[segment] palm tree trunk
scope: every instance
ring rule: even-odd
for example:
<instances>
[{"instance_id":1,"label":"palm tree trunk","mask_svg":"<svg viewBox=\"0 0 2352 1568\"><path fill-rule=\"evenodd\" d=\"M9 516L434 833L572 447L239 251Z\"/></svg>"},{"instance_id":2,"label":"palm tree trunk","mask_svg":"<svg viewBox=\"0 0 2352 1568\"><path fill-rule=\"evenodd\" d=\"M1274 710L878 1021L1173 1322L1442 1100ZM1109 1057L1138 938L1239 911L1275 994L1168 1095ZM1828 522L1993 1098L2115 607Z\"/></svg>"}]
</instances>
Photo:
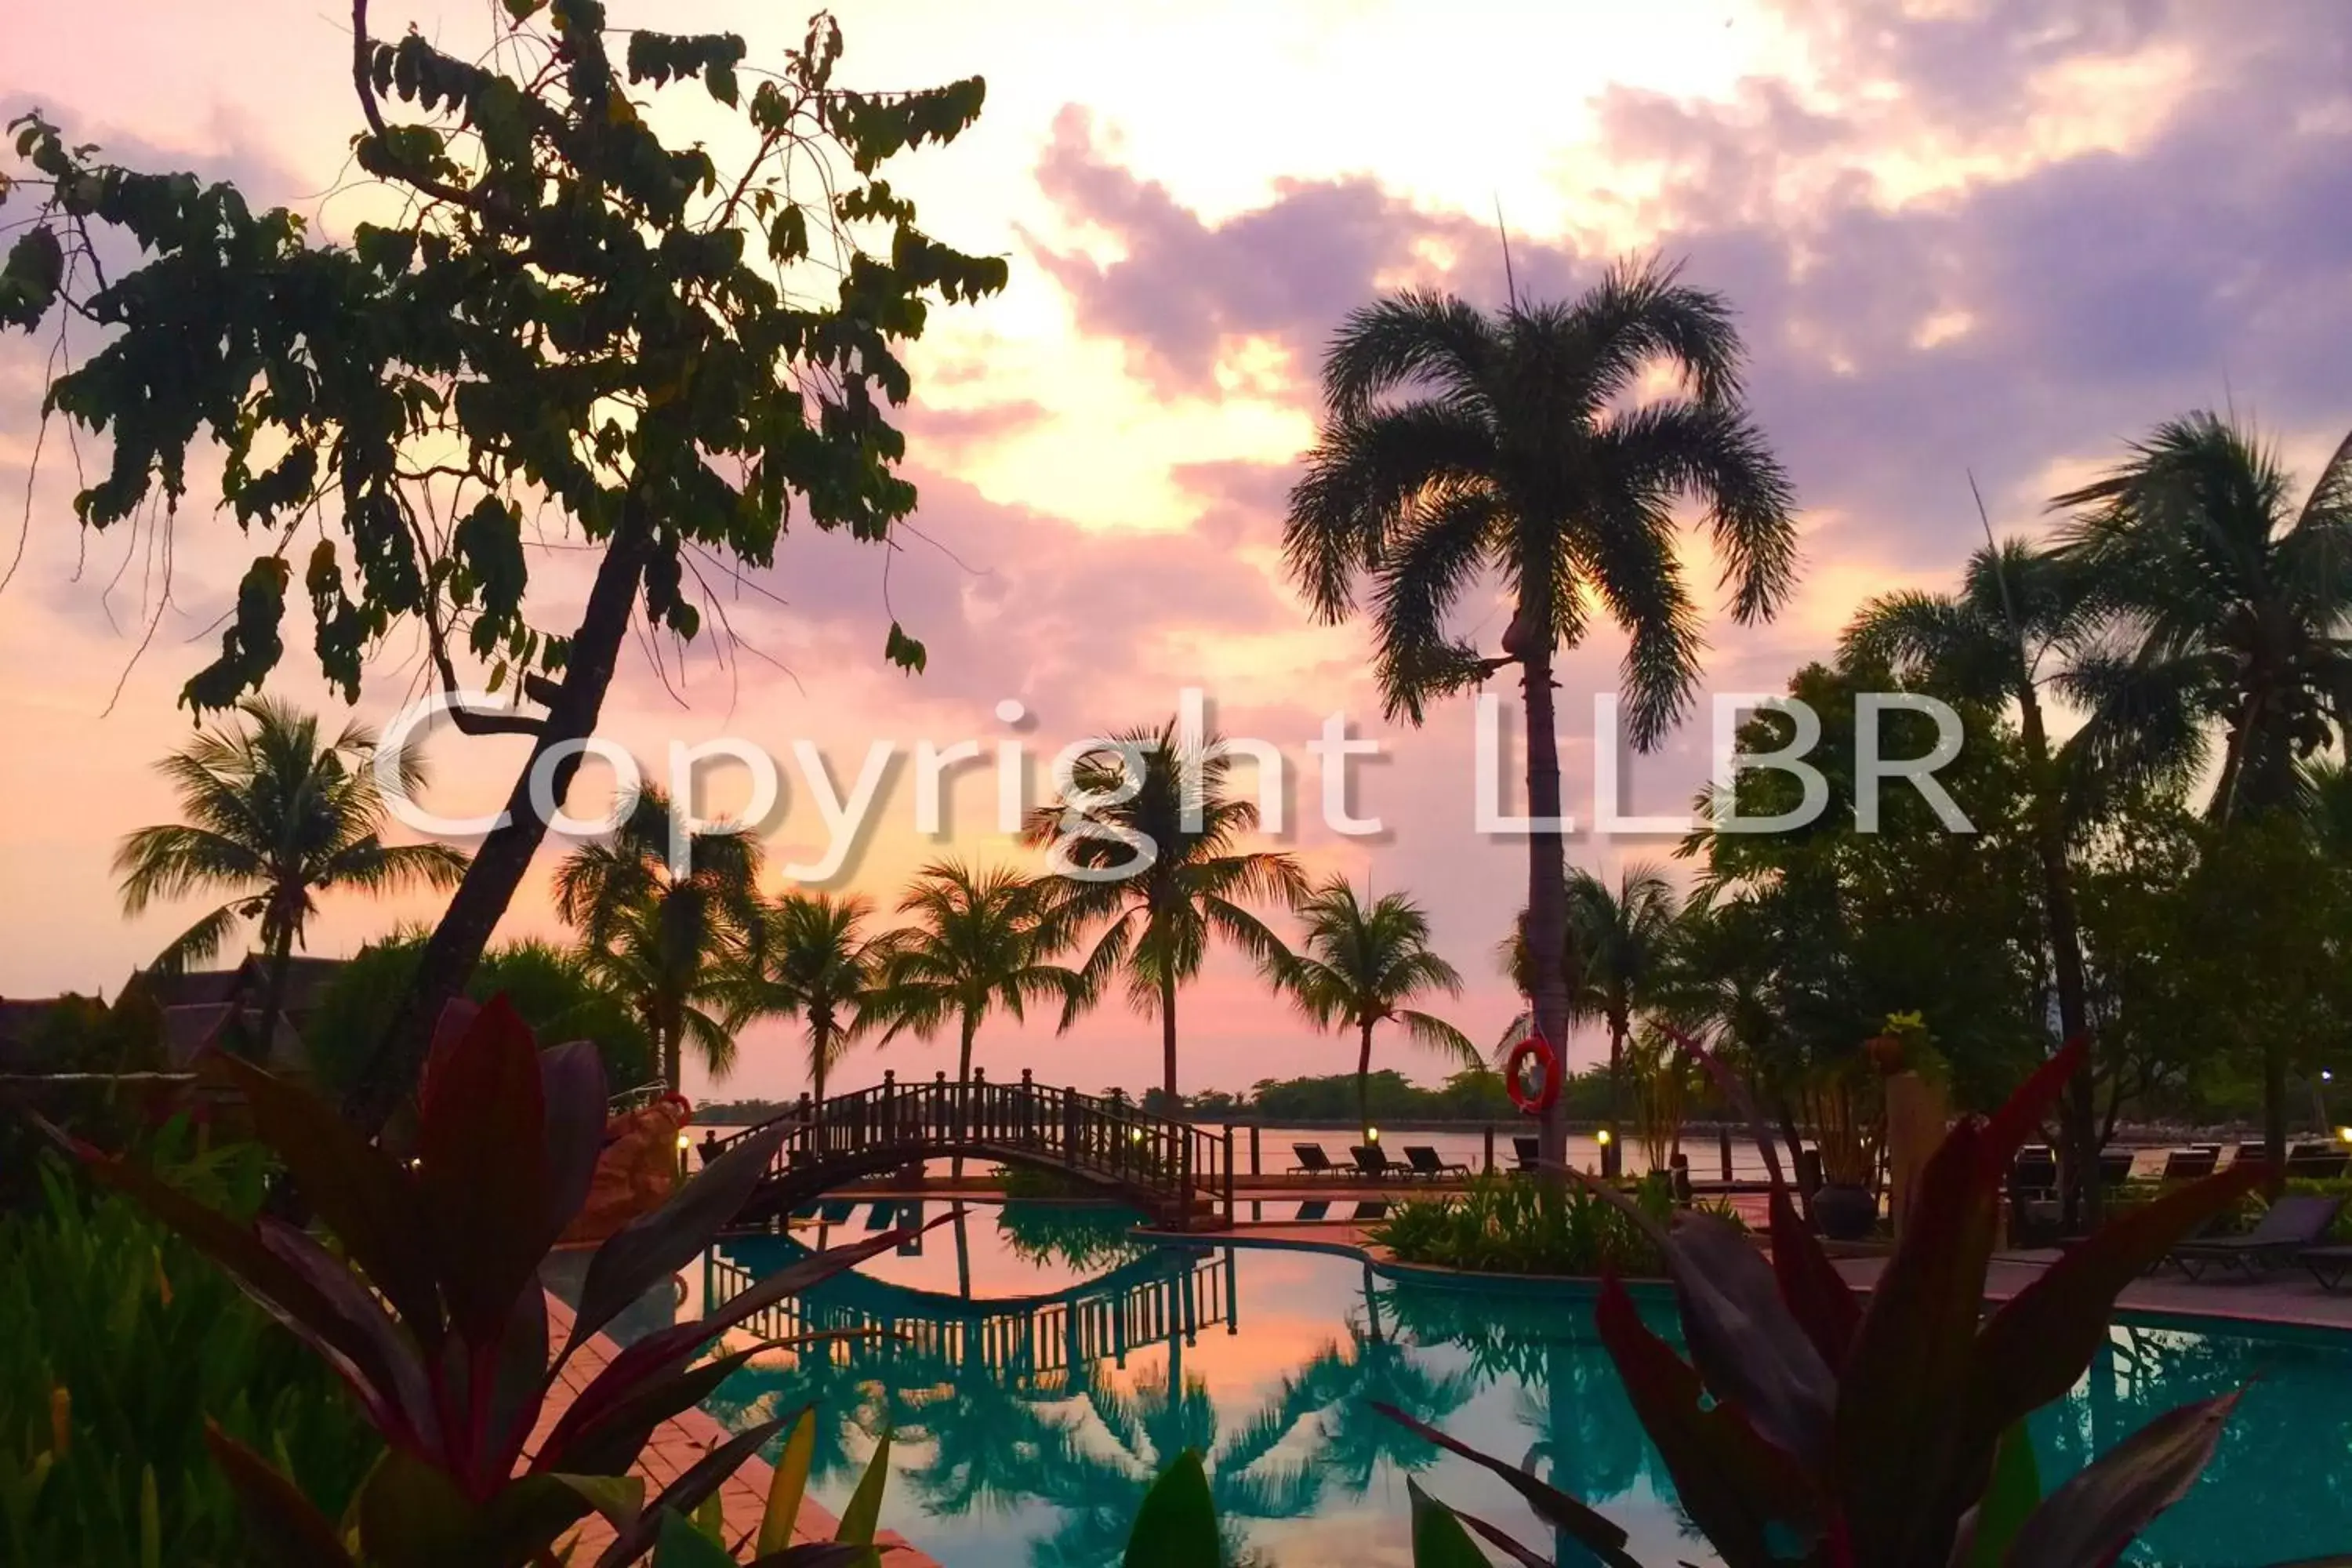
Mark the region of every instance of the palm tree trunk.
<instances>
[{"instance_id":1,"label":"palm tree trunk","mask_svg":"<svg viewBox=\"0 0 2352 1568\"><path fill-rule=\"evenodd\" d=\"M292 921L282 921L271 943L254 1059L266 1066L271 1062L275 1026L282 1010L290 962L290 953L294 934Z\"/></svg>"},{"instance_id":2,"label":"palm tree trunk","mask_svg":"<svg viewBox=\"0 0 2352 1568\"><path fill-rule=\"evenodd\" d=\"M1527 934L1530 1000L1538 1028L1559 1057L1564 1076L1570 1002L1565 970L1567 894L1564 838L1552 824L1559 818L1561 793L1555 720L1549 631L1528 639L1542 646L1528 647L1521 656L1527 730L1527 783L1529 812L1538 824L1530 830ZM1547 1165L1556 1167L1565 1160L1565 1108L1557 1100L1542 1114L1538 1150ZM1543 576L1540 592L1550 593L1549 574ZM1555 1184L1561 1180L1556 1170L1545 1179ZM1529 622L1523 603L1519 619Z\"/></svg>"},{"instance_id":3,"label":"palm tree trunk","mask_svg":"<svg viewBox=\"0 0 2352 1568\"><path fill-rule=\"evenodd\" d=\"M547 825L532 803L532 780L542 758L560 746L570 749L551 769L551 796L560 806L584 757L576 745L592 735L614 670L653 539L652 517L633 495L604 552L567 660L565 669L505 805L505 822L483 839L419 960L414 979L345 1100L344 1111L360 1128L373 1131L411 1094L444 1005L460 994L546 835Z\"/></svg>"},{"instance_id":4,"label":"palm tree trunk","mask_svg":"<svg viewBox=\"0 0 2352 1568\"><path fill-rule=\"evenodd\" d=\"M1609 1141L1601 1150L1601 1174L1612 1180L1622 1173L1622 1124L1624 1117L1624 1048L1628 1032L1627 1008L1621 1003L1611 1007L1609 1016L1611 1035L1609 1095Z\"/></svg>"},{"instance_id":5,"label":"palm tree trunk","mask_svg":"<svg viewBox=\"0 0 2352 1568\"><path fill-rule=\"evenodd\" d=\"M971 1058L978 1020L976 1014L967 1011L963 1014L961 1027L958 1078L959 1095L968 1096L971 1074ZM959 1154L951 1160L951 1179L960 1182L963 1172L963 1158ZM960 1125L957 1131L960 1141L964 1130Z\"/></svg>"},{"instance_id":6,"label":"palm tree trunk","mask_svg":"<svg viewBox=\"0 0 2352 1568\"><path fill-rule=\"evenodd\" d=\"M2088 1017L2087 991L2071 874L2060 782L2054 773L2038 694L2031 679L2020 682L2021 731L2035 786L2031 805L2035 815L2034 831L2063 1040L2081 1041L2085 1058L2067 1089L2063 1116L2069 1153L2067 1180L2062 1205L2062 1226L2071 1233L2097 1226L2104 1204L2097 1176L2099 1139L2095 1110L2095 1049Z\"/></svg>"},{"instance_id":7,"label":"palm tree trunk","mask_svg":"<svg viewBox=\"0 0 2352 1568\"><path fill-rule=\"evenodd\" d=\"M822 1121L825 1095L829 1039L823 1032L812 1030L812 1119Z\"/></svg>"},{"instance_id":8,"label":"palm tree trunk","mask_svg":"<svg viewBox=\"0 0 2352 1568\"><path fill-rule=\"evenodd\" d=\"M1160 983L1163 1046L1163 1092L1167 1101L1166 1115L1174 1116L1177 1112L1177 1055L1176 986L1174 975L1171 971L1163 973Z\"/></svg>"},{"instance_id":9,"label":"palm tree trunk","mask_svg":"<svg viewBox=\"0 0 2352 1568\"><path fill-rule=\"evenodd\" d=\"M663 1069L666 1087L669 1094L682 1093L682 1027L675 1021L665 1023L660 1032Z\"/></svg>"},{"instance_id":10,"label":"palm tree trunk","mask_svg":"<svg viewBox=\"0 0 2352 1568\"><path fill-rule=\"evenodd\" d=\"M2263 1043L2264 1156L2268 1173L2267 1188L2273 1195L2284 1187L2285 1152L2286 1041L2275 1029L2265 1030Z\"/></svg>"},{"instance_id":11,"label":"palm tree trunk","mask_svg":"<svg viewBox=\"0 0 2352 1568\"><path fill-rule=\"evenodd\" d=\"M1360 1131L1365 1142L1369 1145L1371 1141L1371 1124L1369 1109L1369 1085L1374 1024L1368 1018L1360 1022L1360 1045L1357 1080Z\"/></svg>"}]
</instances>

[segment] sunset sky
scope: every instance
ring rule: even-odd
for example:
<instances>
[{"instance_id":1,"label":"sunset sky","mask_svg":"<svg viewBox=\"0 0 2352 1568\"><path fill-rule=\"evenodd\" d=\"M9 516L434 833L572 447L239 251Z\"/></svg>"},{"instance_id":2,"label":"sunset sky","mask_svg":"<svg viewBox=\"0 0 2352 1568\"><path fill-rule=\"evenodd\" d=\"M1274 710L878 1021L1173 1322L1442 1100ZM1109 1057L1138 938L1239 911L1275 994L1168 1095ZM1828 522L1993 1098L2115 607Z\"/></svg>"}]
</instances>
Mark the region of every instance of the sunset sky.
<instances>
[{"instance_id":1,"label":"sunset sky","mask_svg":"<svg viewBox=\"0 0 2352 1568\"><path fill-rule=\"evenodd\" d=\"M1421 897L1469 988L1451 1015L1483 1042L1516 1010L1493 952L1525 890L1525 846L1474 831L1471 704L1447 703L1418 731L1382 721L1362 629L1313 626L1279 571L1283 499L1313 434L1319 349L1347 310L1409 283L1501 301L1500 211L1523 292L1570 294L1618 256L1660 251L1735 302L1749 342L1751 404L1791 473L1803 508L1804 576L1794 604L1769 627L1713 626L1710 690L1772 691L1873 592L1947 583L1980 535L1969 476L2003 531L2045 527L2042 498L2080 480L2155 421L2198 406L2233 406L2308 474L2352 421L2352 10L2340 0L1559 0L1554 5L896 3L842 5L850 82L899 87L985 75L988 107L974 131L893 168L935 236L1011 262L1012 287L984 306L940 312L916 353L909 468L923 500L885 586L883 552L795 532L775 570L728 606L742 651L697 645L670 693L640 647L625 661L602 730L642 756L730 734L778 752L812 741L845 784L873 742L1023 739L1041 762L1067 739L1165 718L1186 684L1206 689L1222 729L1278 744L1291 767L1288 846L1312 865ZM0 995L114 988L190 919L194 906L122 919L107 864L121 835L172 813L151 762L188 734L177 689L206 658L251 545L204 502L184 509L168 558L152 539L77 534L71 453L55 427L28 493L44 351L12 334L0 353L0 573L28 507L22 558L0 596ZM347 11L323 0L116 0L101 8L26 7L0 31L0 118L34 107L134 167L194 167L344 234L358 210L336 187L353 128ZM1186 1089L1353 1066L1351 1048L1313 1036L1224 959L1182 1001ZM1112 1004L1064 1037L1000 1021L982 1034L980 1060L1092 1087L1157 1079L1157 1027ZM984 773L955 790L944 843L920 837L903 766L840 881L889 904L908 870L940 853L1005 858ZM1322 826L1310 740L1335 710L1385 749L1356 775L1378 838L1343 838ZM798 11L722 0L614 1L615 23L742 32L758 64L799 40ZM1622 641L1602 629L1563 667L1569 809L1591 818L1591 694L1612 689ZM436 806L473 812L504 794L521 745L439 733L429 745ZM1702 717L1626 775L1629 809L1682 810L1706 769ZM376 0L372 31L391 37L409 20L460 53L487 37L496 0ZM434 907L330 900L310 949L336 954ZM797 1091L795 1036L757 1030L725 1094ZM371 665L360 717L380 723L415 691L415 648L403 633ZM824 835L794 763L772 858L808 860ZM324 707L303 626L290 623L276 691ZM952 1045L855 1058L845 1082L947 1063ZM909 679L879 658L892 615L929 645L929 673ZM545 852L507 931L558 934L547 902ZM1572 860L1607 868L1672 847L1584 838ZM1491 643L1508 617L1486 601L1469 619ZM1016 733L995 712L1011 698L1035 717ZM1398 1038L1387 1063L1434 1078Z\"/></svg>"}]
</instances>

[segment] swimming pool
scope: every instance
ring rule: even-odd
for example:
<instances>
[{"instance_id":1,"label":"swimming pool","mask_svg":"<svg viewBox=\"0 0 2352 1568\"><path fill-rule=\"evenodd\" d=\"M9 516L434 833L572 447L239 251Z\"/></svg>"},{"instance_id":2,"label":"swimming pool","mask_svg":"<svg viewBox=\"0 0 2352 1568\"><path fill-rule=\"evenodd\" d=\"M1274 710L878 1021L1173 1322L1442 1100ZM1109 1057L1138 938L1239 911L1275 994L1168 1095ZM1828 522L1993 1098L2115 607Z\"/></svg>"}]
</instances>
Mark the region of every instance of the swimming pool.
<instances>
[{"instance_id":1,"label":"swimming pool","mask_svg":"<svg viewBox=\"0 0 2352 1568\"><path fill-rule=\"evenodd\" d=\"M1470 1288L1385 1279L1351 1258L1250 1247L1157 1247L1131 1240L1120 1212L1071 1205L974 1204L899 1255L884 1255L757 1327L767 1335L814 1328L887 1329L892 1337L770 1357L731 1378L709 1408L737 1425L815 1401L821 1415L813 1491L837 1512L886 1425L894 1433L893 1474L882 1520L951 1568L1083 1568L1118 1561L1138 1501L1164 1459L1188 1446L1203 1451L1234 1556L1290 1568L1409 1561L1405 1477L1543 1548L1547 1532L1501 1482L1371 1413L1371 1400L1390 1401L1492 1454L1531 1464L1626 1526L1642 1562L1714 1561L1685 1524L1591 1326L1589 1292L1507 1284ZM2174 1404L2251 1384L2210 1471L2127 1561L2239 1568L2313 1555L2352 1539L2352 1336L2137 1320L2122 1322L2085 1381L2033 1425L2046 1485ZM877 1225L872 1205L831 1205L824 1228L721 1243L691 1293L719 1300L816 1244L840 1244ZM1659 1302L1653 1321L1671 1333L1672 1307Z\"/></svg>"}]
</instances>

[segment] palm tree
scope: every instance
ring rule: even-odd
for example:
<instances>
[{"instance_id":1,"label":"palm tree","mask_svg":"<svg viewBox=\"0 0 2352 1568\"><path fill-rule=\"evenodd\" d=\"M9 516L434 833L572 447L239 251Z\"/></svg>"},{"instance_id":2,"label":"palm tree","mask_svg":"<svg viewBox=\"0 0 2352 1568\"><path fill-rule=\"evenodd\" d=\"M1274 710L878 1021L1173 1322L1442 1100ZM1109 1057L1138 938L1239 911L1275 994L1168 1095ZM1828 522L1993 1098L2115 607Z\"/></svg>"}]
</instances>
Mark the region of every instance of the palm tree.
<instances>
[{"instance_id":1,"label":"palm tree","mask_svg":"<svg viewBox=\"0 0 2352 1568\"><path fill-rule=\"evenodd\" d=\"M887 1024L883 1045L908 1031L927 1040L951 1023L959 1030L958 1081L970 1080L974 1037L990 1014L1000 1007L1019 1021L1034 1002L1059 1003L1066 1024L1077 1003L1081 982L1073 971L1046 962L1057 948L1059 930L1049 918L1047 890L1042 883L1003 868L981 871L954 859L924 866L900 902L899 911L915 916L914 924L891 934L869 1009Z\"/></svg>"},{"instance_id":2,"label":"palm tree","mask_svg":"<svg viewBox=\"0 0 2352 1568\"><path fill-rule=\"evenodd\" d=\"M821 1115L829 1072L875 1021L871 1008L894 933L868 933L864 928L872 912L871 901L862 896L794 892L761 908L758 940L743 946L737 970L722 985L730 1032L759 1016L802 1018L806 1027L812 1101Z\"/></svg>"},{"instance_id":3,"label":"palm tree","mask_svg":"<svg viewBox=\"0 0 2352 1568\"><path fill-rule=\"evenodd\" d=\"M2088 805L2083 788L2094 781L2074 745L2053 748L2044 721L2041 689L2065 677L2065 660L2083 652L2098 622L2097 600L2080 564L2012 540L1973 553L1956 595L1903 590L1867 602L1843 636L1842 657L1852 662L1884 667L1899 679L1922 682L1978 702L2017 702L2031 791L2029 805L2063 1037L2093 1049L2088 996L2069 850ZM2092 1065L2087 1061L2070 1084L2066 1107L2069 1154L2064 1220L2068 1227L2098 1224L2101 1194L2095 1177L2098 1144Z\"/></svg>"},{"instance_id":4,"label":"palm tree","mask_svg":"<svg viewBox=\"0 0 2352 1568\"><path fill-rule=\"evenodd\" d=\"M2079 741L2092 767L2117 774L2185 775L2204 761L2212 726L2223 734L2222 761L2208 814L2217 824L2294 803L2297 762L2317 754L2352 717L2352 435L2338 446L2300 508L2291 505L2292 478L2252 434L2203 411L2161 425L2108 475L2052 502L2076 513L2062 534L2061 552L2095 582L2106 640L2077 659L2064 682L2069 697L2091 711Z\"/></svg>"},{"instance_id":5,"label":"palm tree","mask_svg":"<svg viewBox=\"0 0 2352 1568\"><path fill-rule=\"evenodd\" d=\"M171 973L217 954L241 922L253 921L268 961L259 1019L259 1040L265 1051L281 1009L290 955L316 909L316 894L339 888L380 895L410 887L450 888L463 877L467 857L443 844L389 846L381 838L388 810L375 773L376 737L363 726L349 724L331 742L322 741L318 719L266 698L253 697L239 704L243 728L205 730L157 765L174 788L184 822L141 828L126 837L113 858L125 914L137 916L153 900L210 890L229 896L163 950L152 967ZM425 783L422 761L404 748L395 770L402 790L413 799Z\"/></svg>"},{"instance_id":6,"label":"palm tree","mask_svg":"<svg viewBox=\"0 0 2352 1568\"><path fill-rule=\"evenodd\" d=\"M1560 813L1552 672L1555 653L1582 641L1595 603L1630 634L1623 670L1636 745L1654 746L1689 704L1700 671L1701 621L1675 552L1675 500L1703 500L1739 623L1769 618L1793 585L1796 557L1790 489L1779 465L1740 406L1741 343L1722 298L1679 282L1675 268L1621 265L1574 303L1518 303L1490 318L1459 299L1410 291L1351 313L1324 361L1327 421L1291 499L1285 547L1292 575L1319 618L1336 624L1354 612L1360 582L1373 595L1379 678L1389 714L1421 722L1426 703L1517 663L1526 704L1528 801L1532 815L1528 891L1531 999L1538 1024L1553 1040L1565 1039L1571 1002L1560 959L1567 919L1566 866ZM1484 656L1447 626L1453 611L1484 574L1497 576L1517 600L1497 656ZM1564 1154L1564 1125L1557 1110L1543 1123L1544 1153L1556 1162ZM1679 393L1632 401L1659 369L1680 379Z\"/></svg>"},{"instance_id":7,"label":"palm tree","mask_svg":"<svg viewBox=\"0 0 2352 1568\"><path fill-rule=\"evenodd\" d=\"M1274 898L1293 905L1305 894L1306 879L1294 857L1285 852L1240 850L1235 846L1259 824L1256 805L1227 794L1231 763L1218 738L1183 735L1173 719L1158 730L1126 731L1074 765L1071 777L1077 796L1108 803L1083 810L1058 801L1033 810L1025 837L1050 847L1068 869L1052 878L1055 918L1073 932L1100 921L1102 929L1080 970L1088 1000L1116 973L1124 973L1129 1002L1140 1013L1160 1018L1163 1053L1162 1089L1171 1112L1178 1105L1177 991L1200 973L1212 938L1223 937L1267 967L1287 955L1282 942L1244 904Z\"/></svg>"},{"instance_id":8,"label":"palm tree","mask_svg":"<svg viewBox=\"0 0 2352 1568\"><path fill-rule=\"evenodd\" d=\"M646 788L607 841L582 845L560 864L554 882L558 914L580 932L582 956L598 980L633 1006L656 1041L665 1080L672 1093L680 1089L683 1050L691 1044L715 1079L731 1070L736 1051L734 1030L719 1013L742 945L759 931L762 919L756 889L761 847L751 834L718 826L690 835L684 875L669 866L672 803L659 790Z\"/></svg>"},{"instance_id":9,"label":"palm tree","mask_svg":"<svg viewBox=\"0 0 2352 1568\"><path fill-rule=\"evenodd\" d=\"M1399 1023L1415 1042L1447 1054L1472 1068L1485 1065L1477 1047L1458 1028L1431 1015L1407 1005L1426 991L1460 994L1459 973L1429 946L1430 924L1423 910L1403 893L1385 895L1367 908L1344 878L1334 878L1318 884L1297 908L1307 925L1302 953L1274 965L1274 978L1307 1016L1326 1029L1350 1026L1359 1032L1358 1096L1363 1136L1370 1142L1369 1079L1374 1029L1384 1020Z\"/></svg>"},{"instance_id":10,"label":"palm tree","mask_svg":"<svg viewBox=\"0 0 2352 1568\"><path fill-rule=\"evenodd\" d=\"M1582 955L1594 1013L1604 1020L1610 1032L1611 1139L1603 1151L1604 1173L1614 1174L1622 1163L1622 1141L1613 1125L1623 1113L1623 1058L1633 1011L1647 1005L1674 936L1677 910L1674 887L1659 868L1646 862L1624 866L1615 887L1582 868L1572 874L1568 886L1568 924L1577 951Z\"/></svg>"}]
</instances>

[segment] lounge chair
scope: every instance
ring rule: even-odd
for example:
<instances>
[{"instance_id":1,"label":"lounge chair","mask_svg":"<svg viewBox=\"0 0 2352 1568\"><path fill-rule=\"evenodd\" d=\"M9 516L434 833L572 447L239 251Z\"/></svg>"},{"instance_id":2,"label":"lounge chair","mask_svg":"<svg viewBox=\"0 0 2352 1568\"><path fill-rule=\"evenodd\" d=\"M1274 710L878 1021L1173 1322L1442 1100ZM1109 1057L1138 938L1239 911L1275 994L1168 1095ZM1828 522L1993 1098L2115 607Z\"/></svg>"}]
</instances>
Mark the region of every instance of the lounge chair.
<instances>
[{"instance_id":1,"label":"lounge chair","mask_svg":"<svg viewBox=\"0 0 2352 1568\"><path fill-rule=\"evenodd\" d=\"M2166 1257L2192 1280L2200 1279L2208 1268L2239 1271L2254 1278L2315 1247L2331 1228L2345 1201L2340 1198L2290 1194L2274 1201L2252 1230L2242 1235L2199 1238L2176 1244Z\"/></svg>"},{"instance_id":2,"label":"lounge chair","mask_svg":"<svg viewBox=\"0 0 2352 1568\"><path fill-rule=\"evenodd\" d=\"M2352 1269L2352 1245L2333 1244L2305 1248L2296 1255L2296 1262L2308 1270L2323 1289L2332 1293Z\"/></svg>"},{"instance_id":3,"label":"lounge chair","mask_svg":"<svg viewBox=\"0 0 2352 1568\"><path fill-rule=\"evenodd\" d=\"M1332 1173L1339 1170L1318 1142L1295 1142L1292 1147L1297 1163L1286 1173L1297 1175L1318 1176Z\"/></svg>"},{"instance_id":4,"label":"lounge chair","mask_svg":"<svg viewBox=\"0 0 2352 1568\"><path fill-rule=\"evenodd\" d=\"M832 1200L822 1204L819 1213L820 1223L828 1226L845 1224L851 1217L856 1206L853 1200Z\"/></svg>"},{"instance_id":5,"label":"lounge chair","mask_svg":"<svg viewBox=\"0 0 2352 1568\"><path fill-rule=\"evenodd\" d=\"M2288 1154L2284 1172L2289 1179L2324 1181L2339 1179L2345 1175L2348 1164L2352 1164L2352 1155L2332 1144L2296 1145Z\"/></svg>"},{"instance_id":6,"label":"lounge chair","mask_svg":"<svg viewBox=\"0 0 2352 1568\"><path fill-rule=\"evenodd\" d=\"M2203 1179L2213 1174L2219 1155L2218 1147L2200 1146L2187 1150L2178 1150L2168 1152L2159 1180L2168 1183Z\"/></svg>"},{"instance_id":7,"label":"lounge chair","mask_svg":"<svg viewBox=\"0 0 2352 1568\"><path fill-rule=\"evenodd\" d=\"M1355 1173L1377 1181L1387 1179L1390 1175L1405 1173L1407 1168L1390 1160L1377 1145L1354 1145L1349 1149L1355 1164Z\"/></svg>"},{"instance_id":8,"label":"lounge chair","mask_svg":"<svg viewBox=\"0 0 2352 1568\"><path fill-rule=\"evenodd\" d=\"M898 1207L897 1202L877 1202L873 1205L866 1220L865 1229L868 1232L882 1232L890 1229L896 1222Z\"/></svg>"},{"instance_id":9,"label":"lounge chair","mask_svg":"<svg viewBox=\"0 0 2352 1568\"><path fill-rule=\"evenodd\" d=\"M1301 1202L1295 1218L1298 1223L1314 1223L1325 1220L1328 1214L1330 1199L1313 1199Z\"/></svg>"},{"instance_id":10,"label":"lounge chair","mask_svg":"<svg viewBox=\"0 0 2352 1568\"><path fill-rule=\"evenodd\" d=\"M2136 1157L2132 1151L2102 1151L2098 1157L2099 1180L2102 1186L2109 1188L2119 1186L2130 1180Z\"/></svg>"},{"instance_id":11,"label":"lounge chair","mask_svg":"<svg viewBox=\"0 0 2352 1568\"><path fill-rule=\"evenodd\" d=\"M2232 1163L2236 1164L2259 1164L2266 1162L2265 1146L2260 1142L2242 1142L2236 1146Z\"/></svg>"},{"instance_id":12,"label":"lounge chair","mask_svg":"<svg viewBox=\"0 0 2352 1568\"><path fill-rule=\"evenodd\" d=\"M1351 1217L1352 1221L1364 1222L1378 1220L1384 1217L1389 1208L1388 1201L1380 1199L1359 1200Z\"/></svg>"},{"instance_id":13,"label":"lounge chair","mask_svg":"<svg viewBox=\"0 0 2352 1568\"><path fill-rule=\"evenodd\" d=\"M1402 1148L1412 1174L1436 1179L1457 1175L1466 1178L1470 1175L1470 1169L1465 1163L1443 1162L1433 1146L1408 1146Z\"/></svg>"},{"instance_id":14,"label":"lounge chair","mask_svg":"<svg viewBox=\"0 0 2352 1568\"><path fill-rule=\"evenodd\" d=\"M1531 1172L1538 1168L1540 1160L1539 1141L1535 1136L1515 1135L1512 1139L1516 1160L1516 1169L1522 1172Z\"/></svg>"}]
</instances>

